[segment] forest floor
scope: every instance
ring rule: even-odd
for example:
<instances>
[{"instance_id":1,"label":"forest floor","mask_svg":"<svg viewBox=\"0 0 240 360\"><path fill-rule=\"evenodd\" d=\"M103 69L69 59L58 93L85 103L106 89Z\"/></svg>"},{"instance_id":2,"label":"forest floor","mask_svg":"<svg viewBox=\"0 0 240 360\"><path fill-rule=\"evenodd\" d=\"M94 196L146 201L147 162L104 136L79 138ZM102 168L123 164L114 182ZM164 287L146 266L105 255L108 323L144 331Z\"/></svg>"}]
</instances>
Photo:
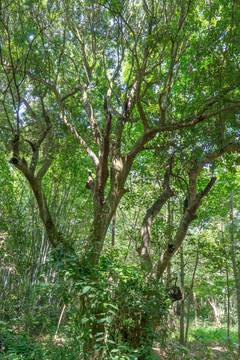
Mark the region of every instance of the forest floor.
<instances>
[{"instance_id":1,"label":"forest floor","mask_svg":"<svg viewBox=\"0 0 240 360\"><path fill-rule=\"evenodd\" d=\"M166 350L161 350L153 348L157 355L160 355L162 360L206 360L210 359L215 360L239 360L239 356L236 350L227 348L225 343L216 342L214 343L200 343L196 342L190 343L185 347L176 342L171 342Z\"/></svg>"}]
</instances>

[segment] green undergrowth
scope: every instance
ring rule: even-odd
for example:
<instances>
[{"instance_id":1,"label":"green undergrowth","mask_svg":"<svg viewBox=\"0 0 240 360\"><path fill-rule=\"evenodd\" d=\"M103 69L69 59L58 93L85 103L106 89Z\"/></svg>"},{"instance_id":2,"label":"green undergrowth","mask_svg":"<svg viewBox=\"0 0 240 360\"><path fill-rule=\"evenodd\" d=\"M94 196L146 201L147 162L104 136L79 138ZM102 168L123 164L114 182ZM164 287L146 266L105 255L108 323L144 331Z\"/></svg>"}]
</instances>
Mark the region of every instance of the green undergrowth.
<instances>
[{"instance_id":1,"label":"green undergrowth","mask_svg":"<svg viewBox=\"0 0 240 360\"><path fill-rule=\"evenodd\" d=\"M236 326L232 327L231 326L229 339L228 339L226 326L218 327L214 325L207 324L200 326L196 327L194 326L190 328L188 341L191 342L198 341L203 343L214 342L226 342L230 339L230 342L237 342L238 339L237 328Z\"/></svg>"},{"instance_id":2,"label":"green undergrowth","mask_svg":"<svg viewBox=\"0 0 240 360\"><path fill-rule=\"evenodd\" d=\"M32 336L25 331L12 326L13 327L9 327L7 323L0 321L0 360L44 360L71 360L79 358L79 349L76 345L76 342L72 339L68 340L67 338L62 341L54 342L52 334L43 338Z\"/></svg>"},{"instance_id":3,"label":"green undergrowth","mask_svg":"<svg viewBox=\"0 0 240 360\"><path fill-rule=\"evenodd\" d=\"M188 339L188 343L197 343L201 344L218 343L235 348L238 342L238 334L237 325L231 326L230 331L230 335L228 339L227 332L227 326L223 325L220 327L210 323L206 322L200 324L196 327L193 323L189 329ZM172 340L177 341L179 340L179 328L172 334Z\"/></svg>"},{"instance_id":4,"label":"green undergrowth","mask_svg":"<svg viewBox=\"0 0 240 360\"><path fill-rule=\"evenodd\" d=\"M81 358L81 343L80 339L74 337L73 333L67 333L68 324L64 326L64 334L59 334L58 341L53 341L54 335L54 329L49 329L48 336L39 337L30 334L25 330L15 326L10 326L6 321L0 321L0 360L18 360L22 359L29 360L73 360ZM200 359L197 355L192 353L192 349L196 349L200 346L202 353L203 359L217 359L211 353L210 344L216 343L220 344L227 351L235 351L236 349L238 336L237 331L237 326L231 327L230 338L227 337L227 330L225 326L219 327L208 323L202 324L197 327L192 325L189 331L188 343L186 347L182 346L178 343L179 330L178 328L172 336L173 342L168 342L166 347L167 357L163 359ZM132 355L123 355L123 351L118 350L122 355L118 356L116 352L117 348L110 358L115 360L120 359L135 360L139 357Z\"/></svg>"}]
</instances>

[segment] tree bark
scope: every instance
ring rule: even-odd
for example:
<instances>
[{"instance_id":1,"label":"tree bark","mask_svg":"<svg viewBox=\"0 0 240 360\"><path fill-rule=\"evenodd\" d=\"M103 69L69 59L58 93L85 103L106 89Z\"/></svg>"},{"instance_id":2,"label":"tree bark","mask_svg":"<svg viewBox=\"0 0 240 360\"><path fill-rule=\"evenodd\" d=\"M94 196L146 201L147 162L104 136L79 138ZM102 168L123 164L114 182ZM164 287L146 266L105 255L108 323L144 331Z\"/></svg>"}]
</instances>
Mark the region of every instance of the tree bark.
<instances>
[{"instance_id":1,"label":"tree bark","mask_svg":"<svg viewBox=\"0 0 240 360\"><path fill-rule=\"evenodd\" d=\"M183 245L181 245L180 250L180 268L181 266L180 273L181 287L182 299L180 303L180 344L184 345L185 343L184 335L185 331L184 332L185 328L184 324L185 320L185 307L184 288L184 260L183 249Z\"/></svg>"},{"instance_id":2,"label":"tree bark","mask_svg":"<svg viewBox=\"0 0 240 360\"><path fill-rule=\"evenodd\" d=\"M42 221L46 230L47 235L50 243L55 248L60 244L62 239L58 232L55 224L50 212L44 192L42 186L42 181L41 183L42 177L38 175L41 174L41 168L36 176L33 171L31 171L26 162L18 157L14 157L9 161L24 174L28 182L31 187L38 205L39 213Z\"/></svg>"},{"instance_id":3,"label":"tree bark","mask_svg":"<svg viewBox=\"0 0 240 360\"><path fill-rule=\"evenodd\" d=\"M212 299L208 299L209 303L211 306L212 307L215 320L215 321L217 325L217 326L221 326L221 322L220 318L219 311L216 300L214 299L210 300Z\"/></svg>"},{"instance_id":4,"label":"tree bark","mask_svg":"<svg viewBox=\"0 0 240 360\"><path fill-rule=\"evenodd\" d=\"M190 224L197 217L196 212L200 205L201 205L201 201L204 196L209 193L217 178L212 178L207 186L199 193L194 197L191 194L191 201L190 205L186 208L185 212L181 220L177 231L174 239L171 244L169 243L166 250L163 253L155 266L156 278L160 279L166 269L169 262L175 253L181 246L186 235ZM192 184L193 189L193 182L195 182L195 188L196 186L197 176L191 180ZM195 194L195 190L192 190L194 194Z\"/></svg>"},{"instance_id":5,"label":"tree bark","mask_svg":"<svg viewBox=\"0 0 240 360\"><path fill-rule=\"evenodd\" d=\"M116 213L115 213L112 220L112 232L111 245L113 249L115 245L115 234L116 218Z\"/></svg>"},{"instance_id":6,"label":"tree bark","mask_svg":"<svg viewBox=\"0 0 240 360\"><path fill-rule=\"evenodd\" d=\"M194 323L197 328L198 324L198 314L197 310L198 308L198 304L197 297L195 292L193 292L194 306Z\"/></svg>"},{"instance_id":7,"label":"tree bark","mask_svg":"<svg viewBox=\"0 0 240 360\"><path fill-rule=\"evenodd\" d=\"M230 292L229 281L229 277L228 268L226 268L226 274L227 290L227 310L226 308L227 312L227 340L229 346L230 344Z\"/></svg>"},{"instance_id":8,"label":"tree bark","mask_svg":"<svg viewBox=\"0 0 240 360\"><path fill-rule=\"evenodd\" d=\"M150 269L152 265L151 260L151 229L152 223L154 219L160 211L164 205L170 197L174 196L174 194L172 190L168 189L163 192L155 202L150 209L148 209L145 216L142 225L141 234L142 244L141 242L140 256L143 262L144 262Z\"/></svg>"}]
</instances>

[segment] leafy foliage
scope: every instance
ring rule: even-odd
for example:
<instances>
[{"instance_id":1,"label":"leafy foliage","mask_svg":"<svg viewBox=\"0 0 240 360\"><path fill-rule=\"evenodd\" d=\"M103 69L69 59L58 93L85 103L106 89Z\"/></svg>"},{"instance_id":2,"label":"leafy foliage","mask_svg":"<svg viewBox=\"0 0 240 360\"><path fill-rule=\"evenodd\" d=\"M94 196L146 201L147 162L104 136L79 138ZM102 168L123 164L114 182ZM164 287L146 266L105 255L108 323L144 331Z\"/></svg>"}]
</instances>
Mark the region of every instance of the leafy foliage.
<instances>
[{"instance_id":1,"label":"leafy foliage","mask_svg":"<svg viewBox=\"0 0 240 360\"><path fill-rule=\"evenodd\" d=\"M202 299L201 316L210 318L220 301L229 322L237 316L234 308L240 301L234 296L233 265L235 280L237 275L239 245L232 240L239 235L239 200L229 209L229 192L238 193L240 148L239 113L239 10L236 0L183 0L159 1L109 0L105 1L83 0L24 0L20 2L13 0L0 5L0 173L0 280L2 354L10 358L59 359L75 358L150 359L155 357L152 347L155 343L163 346L170 332L167 320L170 305L166 288L181 282L182 292L185 296L181 304L189 302L188 317L198 314L197 300ZM173 349L175 355L188 357L188 348L183 345ZM66 343L52 343L50 339L61 331ZM185 239L184 256L173 258ZM191 302L194 290L196 297L194 307ZM42 335L45 339L34 342Z\"/></svg>"}]
</instances>

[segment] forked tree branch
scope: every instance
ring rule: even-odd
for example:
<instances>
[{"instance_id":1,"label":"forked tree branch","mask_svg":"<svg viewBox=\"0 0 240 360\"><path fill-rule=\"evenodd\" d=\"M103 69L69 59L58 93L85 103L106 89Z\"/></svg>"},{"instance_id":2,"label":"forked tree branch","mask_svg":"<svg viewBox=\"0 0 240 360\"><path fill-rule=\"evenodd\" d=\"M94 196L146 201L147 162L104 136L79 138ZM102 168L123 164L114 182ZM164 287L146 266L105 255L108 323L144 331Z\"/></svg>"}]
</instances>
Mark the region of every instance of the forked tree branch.
<instances>
[{"instance_id":1,"label":"forked tree branch","mask_svg":"<svg viewBox=\"0 0 240 360\"><path fill-rule=\"evenodd\" d=\"M154 203L147 211L142 224L141 235L141 246L139 250L139 254L142 261L145 265L147 267L150 269L152 264L151 261L151 229L153 221L164 205L170 198L174 196L174 192L170 188L169 180L170 174L170 168L168 168L165 173L163 183L163 187L164 191L163 192Z\"/></svg>"}]
</instances>

